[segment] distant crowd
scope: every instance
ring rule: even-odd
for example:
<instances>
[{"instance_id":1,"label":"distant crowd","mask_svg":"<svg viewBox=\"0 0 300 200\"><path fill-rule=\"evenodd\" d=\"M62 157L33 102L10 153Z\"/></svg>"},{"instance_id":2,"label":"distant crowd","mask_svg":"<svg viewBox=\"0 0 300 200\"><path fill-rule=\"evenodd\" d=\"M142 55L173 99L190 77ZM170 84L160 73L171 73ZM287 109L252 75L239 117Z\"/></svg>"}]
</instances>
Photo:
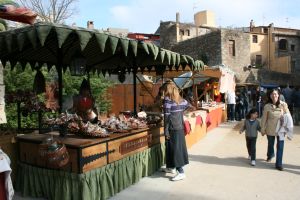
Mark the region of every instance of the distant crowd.
<instances>
[{"instance_id":1,"label":"distant crowd","mask_svg":"<svg viewBox=\"0 0 300 200\"><path fill-rule=\"evenodd\" d=\"M225 100L227 104L227 115L228 121L239 121L245 118L246 115L251 108L256 108L258 113L259 119L262 115L265 104L266 106L271 89L264 88L260 87L253 87L249 89L242 87L244 88L239 88L234 92L229 92L225 94ZM287 104L292 117L293 117L294 125L300 125L300 92L299 87L292 88L288 85L282 89L279 87L274 89L279 91L280 97L279 95L280 101L284 102Z\"/></svg>"}]
</instances>

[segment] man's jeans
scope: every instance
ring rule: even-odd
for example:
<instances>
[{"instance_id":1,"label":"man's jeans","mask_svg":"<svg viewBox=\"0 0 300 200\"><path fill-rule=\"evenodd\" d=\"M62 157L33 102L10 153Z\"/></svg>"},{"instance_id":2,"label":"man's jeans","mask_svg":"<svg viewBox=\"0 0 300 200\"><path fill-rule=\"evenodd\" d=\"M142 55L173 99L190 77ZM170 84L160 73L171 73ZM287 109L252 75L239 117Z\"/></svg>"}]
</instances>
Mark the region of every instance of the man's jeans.
<instances>
[{"instance_id":1,"label":"man's jeans","mask_svg":"<svg viewBox=\"0 0 300 200\"><path fill-rule=\"evenodd\" d=\"M228 120L232 120L231 121L235 120L235 104L227 104L227 116Z\"/></svg>"}]
</instances>

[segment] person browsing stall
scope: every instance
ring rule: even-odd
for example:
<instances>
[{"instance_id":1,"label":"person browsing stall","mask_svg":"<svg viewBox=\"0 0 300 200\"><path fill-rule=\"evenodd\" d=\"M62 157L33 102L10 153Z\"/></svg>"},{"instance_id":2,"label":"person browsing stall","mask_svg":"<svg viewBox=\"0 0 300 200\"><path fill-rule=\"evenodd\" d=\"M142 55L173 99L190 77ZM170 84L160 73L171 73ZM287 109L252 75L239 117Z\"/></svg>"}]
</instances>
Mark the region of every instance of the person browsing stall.
<instances>
[{"instance_id":1,"label":"person browsing stall","mask_svg":"<svg viewBox=\"0 0 300 200\"><path fill-rule=\"evenodd\" d=\"M234 121L235 119L235 112L236 100L236 96L235 91L228 91L226 94L227 111L228 122L229 121Z\"/></svg>"},{"instance_id":2,"label":"person browsing stall","mask_svg":"<svg viewBox=\"0 0 300 200\"><path fill-rule=\"evenodd\" d=\"M188 102L180 96L179 90L174 82L168 82L165 87L163 108L164 110L164 132L166 140L166 165L165 172L175 172L175 168L178 171L177 175L171 179L173 181L177 181L186 178L183 168L183 166L189 163L184 130L183 112L189 108L192 108Z\"/></svg>"}]
</instances>

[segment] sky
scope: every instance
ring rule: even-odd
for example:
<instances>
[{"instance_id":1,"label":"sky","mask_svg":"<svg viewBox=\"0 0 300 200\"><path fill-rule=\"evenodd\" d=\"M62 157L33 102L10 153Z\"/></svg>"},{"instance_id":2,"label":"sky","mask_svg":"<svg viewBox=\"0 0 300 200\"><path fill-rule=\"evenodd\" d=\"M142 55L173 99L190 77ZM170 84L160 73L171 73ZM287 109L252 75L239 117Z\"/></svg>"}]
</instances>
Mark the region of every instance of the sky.
<instances>
[{"instance_id":1,"label":"sky","mask_svg":"<svg viewBox=\"0 0 300 200\"><path fill-rule=\"evenodd\" d=\"M76 14L65 22L70 25L74 23L80 27L86 27L87 21L93 21L95 29L120 28L129 29L130 32L147 33L154 33L158 28L161 21L176 21L176 12L180 12L180 22L187 23L192 23L194 14L200 11L207 10L213 11L215 15L215 20L218 27L248 27L252 18L256 26L274 24L275 27L283 27L287 28L300 29L300 0L77 0L76 4L77 10Z\"/></svg>"}]
</instances>

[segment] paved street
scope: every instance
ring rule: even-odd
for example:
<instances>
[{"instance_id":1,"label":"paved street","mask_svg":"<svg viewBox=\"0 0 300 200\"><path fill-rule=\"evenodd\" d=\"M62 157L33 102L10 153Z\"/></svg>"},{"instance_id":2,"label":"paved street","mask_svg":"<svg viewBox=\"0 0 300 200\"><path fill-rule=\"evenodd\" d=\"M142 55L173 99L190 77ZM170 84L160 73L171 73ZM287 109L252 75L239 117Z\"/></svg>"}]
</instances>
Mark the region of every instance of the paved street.
<instances>
[{"instance_id":1,"label":"paved street","mask_svg":"<svg viewBox=\"0 0 300 200\"><path fill-rule=\"evenodd\" d=\"M250 166L248 161L244 135L238 133L238 127L236 123L226 123L209 132L207 136L196 144L189 150L190 164L185 167L187 178L182 181L174 182L170 181L171 175L160 172L155 173L153 176L144 178L136 184L124 190L110 199L113 200L178 200L233 200L237 199L250 200L256 199L269 200L296 200L300 199L300 192L299 188L300 182L300 127L295 127L295 135L292 141L286 140L284 154L284 171L275 170L274 165L274 160L270 163L265 163L267 142L265 137L260 136L257 143L257 165L254 167ZM26 200L30 198L24 198L16 197L15 200Z\"/></svg>"},{"instance_id":2,"label":"paved street","mask_svg":"<svg viewBox=\"0 0 300 200\"><path fill-rule=\"evenodd\" d=\"M299 188L300 182L300 126L296 127L294 140L285 142L284 159L284 171L279 171L274 169L274 160L270 163L265 163L267 142L265 137L260 136L257 143L257 165L254 167L250 166L248 161L244 135L239 135L237 127L233 129L234 124L227 123L209 132L207 136L196 144L189 150L190 164L185 167L187 178L182 181L174 182L170 181L171 175L158 172L150 177L144 178L136 184L121 192L112 198L112 200L122 200L126 199L135 200L178 200L232 200L236 199L251 200L255 199L270 200L296 200L300 199L300 192Z\"/></svg>"}]
</instances>

